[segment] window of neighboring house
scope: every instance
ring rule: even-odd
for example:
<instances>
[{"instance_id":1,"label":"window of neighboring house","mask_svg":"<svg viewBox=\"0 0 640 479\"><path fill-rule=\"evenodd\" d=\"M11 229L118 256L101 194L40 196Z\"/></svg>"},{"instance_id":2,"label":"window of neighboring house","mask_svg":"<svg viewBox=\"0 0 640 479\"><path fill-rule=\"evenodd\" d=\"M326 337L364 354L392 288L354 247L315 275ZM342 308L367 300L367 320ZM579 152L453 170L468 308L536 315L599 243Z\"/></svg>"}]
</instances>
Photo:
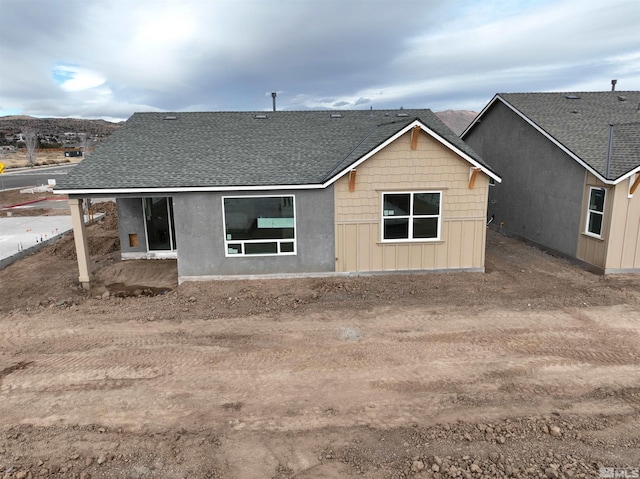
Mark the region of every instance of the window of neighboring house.
<instances>
[{"instance_id":1,"label":"window of neighboring house","mask_svg":"<svg viewBox=\"0 0 640 479\"><path fill-rule=\"evenodd\" d=\"M247 196L243 197L222 197L225 235L225 256L272 255L296 255L294 196Z\"/></svg>"},{"instance_id":2,"label":"window of neighboring house","mask_svg":"<svg viewBox=\"0 0 640 479\"><path fill-rule=\"evenodd\" d=\"M604 209L606 190L603 188L590 187L586 224L586 234L598 237L602 237L602 229L604 214Z\"/></svg>"},{"instance_id":3,"label":"window of neighboring house","mask_svg":"<svg viewBox=\"0 0 640 479\"><path fill-rule=\"evenodd\" d=\"M396 192L382 194L382 241L431 241L440 239L441 207L441 192Z\"/></svg>"}]
</instances>

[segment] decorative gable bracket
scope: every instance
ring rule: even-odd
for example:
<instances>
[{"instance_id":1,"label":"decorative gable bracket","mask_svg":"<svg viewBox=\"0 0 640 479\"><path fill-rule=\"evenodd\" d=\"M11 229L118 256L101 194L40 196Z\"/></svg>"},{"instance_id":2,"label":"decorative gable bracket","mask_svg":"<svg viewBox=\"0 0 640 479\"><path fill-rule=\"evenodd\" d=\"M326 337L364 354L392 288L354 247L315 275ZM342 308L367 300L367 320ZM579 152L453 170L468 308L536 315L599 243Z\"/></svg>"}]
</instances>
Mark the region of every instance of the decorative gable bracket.
<instances>
[{"instance_id":1,"label":"decorative gable bracket","mask_svg":"<svg viewBox=\"0 0 640 479\"><path fill-rule=\"evenodd\" d=\"M473 189L474 187L477 175L481 170L481 168L477 167L471 167L470 170L469 185L469 189Z\"/></svg>"},{"instance_id":2,"label":"decorative gable bracket","mask_svg":"<svg viewBox=\"0 0 640 479\"><path fill-rule=\"evenodd\" d=\"M356 183L356 170L354 169L350 171L349 172L349 191L351 192L355 191Z\"/></svg>"},{"instance_id":3,"label":"decorative gable bracket","mask_svg":"<svg viewBox=\"0 0 640 479\"><path fill-rule=\"evenodd\" d=\"M628 198L632 198L634 193L640 184L640 173L636 173L636 174L629 177L629 185L630 185L628 194Z\"/></svg>"},{"instance_id":4,"label":"decorative gable bracket","mask_svg":"<svg viewBox=\"0 0 640 479\"><path fill-rule=\"evenodd\" d=\"M421 126L414 126L411 132L411 150L417 150L418 138L421 130Z\"/></svg>"}]
</instances>

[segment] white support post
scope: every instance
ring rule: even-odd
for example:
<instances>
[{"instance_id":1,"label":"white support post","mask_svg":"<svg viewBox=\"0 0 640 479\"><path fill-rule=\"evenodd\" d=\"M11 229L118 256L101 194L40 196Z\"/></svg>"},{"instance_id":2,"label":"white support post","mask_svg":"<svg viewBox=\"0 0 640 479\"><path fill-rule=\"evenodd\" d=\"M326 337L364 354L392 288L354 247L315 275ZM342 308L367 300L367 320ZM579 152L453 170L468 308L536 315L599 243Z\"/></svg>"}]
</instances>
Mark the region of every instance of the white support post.
<instances>
[{"instance_id":1,"label":"white support post","mask_svg":"<svg viewBox=\"0 0 640 479\"><path fill-rule=\"evenodd\" d=\"M83 199L68 199L71 212L76 252L79 271L79 281L84 289L90 290L90 270L88 244L85 227L84 215L82 203Z\"/></svg>"}]
</instances>

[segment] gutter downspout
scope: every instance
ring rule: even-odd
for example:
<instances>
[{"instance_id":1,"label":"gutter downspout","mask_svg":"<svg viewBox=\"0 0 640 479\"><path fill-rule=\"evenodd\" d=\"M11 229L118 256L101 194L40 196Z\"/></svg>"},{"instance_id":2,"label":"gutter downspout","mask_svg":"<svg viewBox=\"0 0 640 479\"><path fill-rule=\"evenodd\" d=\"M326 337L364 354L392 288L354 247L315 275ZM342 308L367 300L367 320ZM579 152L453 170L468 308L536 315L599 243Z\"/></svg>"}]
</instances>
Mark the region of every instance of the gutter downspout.
<instances>
[{"instance_id":1,"label":"gutter downspout","mask_svg":"<svg viewBox=\"0 0 640 479\"><path fill-rule=\"evenodd\" d=\"M609 180L611 158L613 135L613 130L614 124L610 122L609 127L606 162L605 169L605 179ZM607 259L609 252L609 244L608 240L609 236L609 231L606 232L603 260L602 268L604 273L607 268ZM609 211L612 211L611 207ZM611 218L609 221L612 222ZM604 213L603 216L604 219Z\"/></svg>"}]
</instances>

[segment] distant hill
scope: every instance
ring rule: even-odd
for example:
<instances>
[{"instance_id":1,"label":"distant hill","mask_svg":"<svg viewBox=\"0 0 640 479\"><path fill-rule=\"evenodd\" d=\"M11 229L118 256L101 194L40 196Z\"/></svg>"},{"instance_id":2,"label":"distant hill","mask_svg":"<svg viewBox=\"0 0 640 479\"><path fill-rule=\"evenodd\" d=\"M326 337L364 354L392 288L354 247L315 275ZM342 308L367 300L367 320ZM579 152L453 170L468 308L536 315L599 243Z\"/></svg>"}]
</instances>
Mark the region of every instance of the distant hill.
<instances>
[{"instance_id":1,"label":"distant hill","mask_svg":"<svg viewBox=\"0 0 640 479\"><path fill-rule=\"evenodd\" d=\"M78 119L70 118L38 118L27 116L4 116L0 117L0 139L3 135L14 135L23 132L24 128L31 127L40 135L62 135L66 132L85 133L91 136L96 136L101 137L110 135L119 127L121 123L115 123L106 121L101 119L97 120Z\"/></svg>"},{"instance_id":2,"label":"distant hill","mask_svg":"<svg viewBox=\"0 0 640 479\"><path fill-rule=\"evenodd\" d=\"M435 113L440 119L444 123L453 131L458 135L462 133L470 123L474 120L478 113L473 111L463 110L445 110L447 111L435 112Z\"/></svg>"}]
</instances>

